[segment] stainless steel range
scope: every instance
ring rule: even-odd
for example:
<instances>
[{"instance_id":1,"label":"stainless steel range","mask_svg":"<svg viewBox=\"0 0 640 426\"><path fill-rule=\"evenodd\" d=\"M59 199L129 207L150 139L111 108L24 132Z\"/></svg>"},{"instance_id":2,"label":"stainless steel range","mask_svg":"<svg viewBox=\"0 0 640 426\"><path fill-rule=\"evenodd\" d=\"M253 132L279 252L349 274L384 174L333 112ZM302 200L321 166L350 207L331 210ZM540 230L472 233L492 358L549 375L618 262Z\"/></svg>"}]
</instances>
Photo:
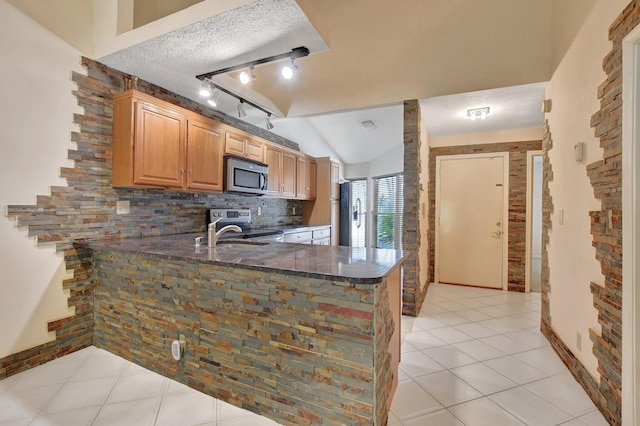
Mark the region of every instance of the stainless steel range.
<instances>
[{"instance_id":1,"label":"stainless steel range","mask_svg":"<svg viewBox=\"0 0 640 426\"><path fill-rule=\"evenodd\" d=\"M233 224L238 226L242 229L242 233L228 233L229 238L234 238L251 239L252 241L267 242L282 242L284 239L284 232L279 230L260 228L252 228L251 213L249 209L222 209L212 208L207 211L207 225L213 221L220 219L216 224L216 231L227 225Z\"/></svg>"}]
</instances>

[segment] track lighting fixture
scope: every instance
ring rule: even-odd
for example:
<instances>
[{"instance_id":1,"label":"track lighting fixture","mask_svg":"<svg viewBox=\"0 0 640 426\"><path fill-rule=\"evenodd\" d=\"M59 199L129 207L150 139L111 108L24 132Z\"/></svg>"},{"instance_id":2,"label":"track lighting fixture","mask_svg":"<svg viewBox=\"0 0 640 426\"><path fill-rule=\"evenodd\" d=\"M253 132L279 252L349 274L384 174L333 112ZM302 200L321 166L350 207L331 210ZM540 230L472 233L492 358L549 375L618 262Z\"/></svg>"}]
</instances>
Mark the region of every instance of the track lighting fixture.
<instances>
[{"instance_id":1,"label":"track lighting fixture","mask_svg":"<svg viewBox=\"0 0 640 426\"><path fill-rule=\"evenodd\" d=\"M474 121L479 118L482 120L486 119L489 113L490 109L489 107L482 107L484 108L479 108L471 109L467 110L467 116L473 121Z\"/></svg>"},{"instance_id":2,"label":"track lighting fixture","mask_svg":"<svg viewBox=\"0 0 640 426\"><path fill-rule=\"evenodd\" d=\"M211 96L211 89L208 82L207 81L203 79L201 85L199 92L199 95L206 98L210 96Z\"/></svg>"},{"instance_id":3,"label":"track lighting fixture","mask_svg":"<svg viewBox=\"0 0 640 426\"><path fill-rule=\"evenodd\" d=\"M246 117L247 114L245 110L243 105L244 101L243 99L240 99L238 105L237 104L238 117L241 118Z\"/></svg>"},{"instance_id":4,"label":"track lighting fixture","mask_svg":"<svg viewBox=\"0 0 640 426\"><path fill-rule=\"evenodd\" d=\"M281 70L282 77L288 80L292 79L297 69L297 67L294 63L294 58L291 58L291 63L282 67Z\"/></svg>"},{"instance_id":5,"label":"track lighting fixture","mask_svg":"<svg viewBox=\"0 0 640 426\"><path fill-rule=\"evenodd\" d=\"M213 107L217 107L218 105L220 95L220 91L216 89L215 88L211 97L212 98L207 99L207 103L211 106Z\"/></svg>"},{"instance_id":6,"label":"track lighting fixture","mask_svg":"<svg viewBox=\"0 0 640 426\"><path fill-rule=\"evenodd\" d=\"M238 99L237 109L239 119L248 116L243 105L247 104L267 114L265 121L266 128L271 131L274 127L274 126L270 118L272 113L264 108L252 102L245 99L229 90L210 82L208 85L209 89L213 91L213 93L207 101L208 104L213 107L217 107L218 105L221 92Z\"/></svg>"},{"instance_id":7,"label":"track lighting fixture","mask_svg":"<svg viewBox=\"0 0 640 426\"><path fill-rule=\"evenodd\" d=\"M207 73L196 76L196 78L203 81L209 79L213 76L249 68L250 72L243 71L240 75L241 83L247 84L254 79L253 68L256 66L288 58L290 59L291 63L282 69L283 77L289 79L293 77L296 67L294 63L293 63L295 59L308 56L310 52L308 48L304 47L298 47L291 50L290 52L261 59ZM285 74L284 68L288 69ZM289 78L285 75L290 75Z\"/></svg>"}]
</instances>

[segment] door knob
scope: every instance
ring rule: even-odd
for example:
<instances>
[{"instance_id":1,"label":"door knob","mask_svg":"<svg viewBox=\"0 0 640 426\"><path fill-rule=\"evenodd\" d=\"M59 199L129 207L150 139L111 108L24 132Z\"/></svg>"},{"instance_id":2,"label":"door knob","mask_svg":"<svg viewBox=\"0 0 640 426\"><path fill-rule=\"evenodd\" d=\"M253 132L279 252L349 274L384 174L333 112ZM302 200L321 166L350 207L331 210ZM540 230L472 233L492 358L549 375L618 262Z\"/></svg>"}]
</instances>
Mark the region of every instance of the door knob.
<instances>
[{"instance_id":1,"label":"door knob","mask_svg":"<svg viewBox=\"0 0 640 426\"><path fill-rule=\"evenodd\" d=\"M496 222L496 226L501 226L501 222L497 221L499 222Z\"/></svg>"},{"instance_id":2,"label":"door knob","mask_svg":"<svg viewBox=\"0 0 640 426\"><path fill-rule=\"evenodd\" d=\"M493 234L494 236L499 237L503 234L502 233L501 231L495 231Z\"/></svg>"}]
</instances>

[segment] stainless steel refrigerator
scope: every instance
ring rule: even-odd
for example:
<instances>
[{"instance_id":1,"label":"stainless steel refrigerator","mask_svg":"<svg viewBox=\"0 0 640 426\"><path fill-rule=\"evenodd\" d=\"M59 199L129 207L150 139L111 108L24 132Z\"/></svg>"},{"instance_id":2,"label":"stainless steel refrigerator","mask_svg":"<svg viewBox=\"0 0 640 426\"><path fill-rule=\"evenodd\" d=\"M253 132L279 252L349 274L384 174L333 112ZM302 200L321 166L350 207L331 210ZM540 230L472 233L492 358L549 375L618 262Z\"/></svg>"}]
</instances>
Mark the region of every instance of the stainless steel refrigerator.
<instances>
[{"instance_id":1,"label":"stainless steel refrigerator","mask_svg":"<svg viewBox=\"0 0 640 426\"><path fill-rule=\"evenodd\" d=\"M366 227L366 180L357 180L359 181L347 182L340 184L340 206L339 239L339 245L346 246L361 247L365 247Z\"/></svg>"}]
</instances>

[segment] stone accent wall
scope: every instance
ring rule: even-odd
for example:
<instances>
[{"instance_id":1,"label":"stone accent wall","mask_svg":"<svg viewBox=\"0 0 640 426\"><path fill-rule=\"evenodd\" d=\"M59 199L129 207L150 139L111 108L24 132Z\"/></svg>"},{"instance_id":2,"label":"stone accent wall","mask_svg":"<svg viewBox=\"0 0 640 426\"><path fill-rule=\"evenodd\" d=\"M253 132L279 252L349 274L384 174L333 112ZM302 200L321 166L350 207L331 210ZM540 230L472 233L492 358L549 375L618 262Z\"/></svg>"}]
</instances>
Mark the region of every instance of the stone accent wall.
<instances>
[{"instance_id":1,"label":"stone accent wall","mask_svg":"<svg viewBox=\"0 0 640 426\"><path fill-rule=\"evenodd\" d=\"M551 323L549 296L551 291L550 284L550 271L549 264L548 247L550 239L550 231L552 228L552 222L551 217L554 210L553 201L549 187L549 182L553 181L553 172L549 157L549 152L553 146L553 141L549 130L548 121L545 120L542 148L543 150L543 161L542 206L542 230L541 253L541 322L544 330L545 326L549 327Z\"/></svg>"},{"instance_id":2,"label":"stone accent wall","mask_svg":"<svg viewBox=\"0 0 640 426\"><path fill-rule=\"evenodd\" d=\"M17 219L18 226L27 228L29 237L35 237L38 244L55 244L57 251L63 253L67 269L73 270L73 278L60 284L71 292L67 303L76 310L73 316L47 324L50 331L56 331L56 340L0 359L0 379L90 345L93 338L93 287L88 279L87 254L74 248L71 240L78 238L116 239L120 238L193 232L204 232L206 207L240 207L251 208L258 225L301 222L301 216L291 214L294 207L301 213L301 202L225 194L190 193L164 190L111 188L111 175L113 95L123 90L126 75L84 57L82 61L87 70L87 75L73 74L71 79L79 85L74 93L85 114L75 114L73 119L81 131L70 134L77 148L68 151L68 158L74 160L74 168L61 168L61 176L67 179L66 187L53 186L50 195L38 195L36 205L8 206L8 216ZM232 125L274 142L297 150L297 144L201 105L140 80L136 88L141 91ZM116 215L116 200L130 200L131 215ZM262 216L256 216L257 206L262 206Z\"/></svg>"},{"instance_id":3,"label":"stone accent wall","mask_svg":"<svg viewBox=\"0 0 640 426\"><path fill-rule=\"evenodd\" d=\"M430 281L421 285L419 281L421 267L430 267L418 258L419 249L422 242L419 228L420 224L419 218L420 208L420 184L419 179L422 167L420 153L421 146L420 129L421 112L419 104L417 100L404 101L404 220L403 247L408 256L403 265L403 314L417 316L420 311Z\"/></svg>"},{"instance_id":4,"label":"stone accent wall","mask_svg":"<svg viewBox=\"0 0 640 426\"><path fill-rule=\"evenodd\" d=\"M508 290L523 292L525 288L526 234L526 187L527 151L540 150L542 145L541 141L523 141L507 143L485 144L445 147L431 147L429 155L429 252L430 282L435 279L435 237L436 165L436 157L444 155L453 155L486 153L509 152L509 165L508 248Z\"/></svg>"},{"instance_id":5,"label":"stone accent wall","mask_svg":"<svg viewBox=\"0 0 640 426\"><path fill-rule=\"evenodd\" d=\"M591 282L594 305L598 312L598 321L601 327L601 336L592 331L590 337L594 345L593 352L598 360L599 384L590 384L585 380L583 384L600 410L612 425L621 425L622 359L621 347L622 340L622 167L622 41L640 22L640 4L635 0L629 3L609 28L609 39L612 44L612 49L603 60L603 69L607 76L605 80L598 88L597 96L600 101L600 109L591 118L591 125L603 151L603 159L587 165L586 170L594 190L595 197L601 201L601 210L590 212L593 243L605 279L603 286ZM572 371L581 381L580 371Z\"/></svg>"},{"instance_id":6,"label":"stone accent wall","mask_svg":"<svg viewBox=\"0 0 640 426\"><path fill-rule=\"evenodd\" d=\"M136 363L220 399L282 423L300 425L339 424L367 424L384 425L387 421L389 384L393 380L388 349L394 328L389 302L389 290L386 280L378 284L359 284L208 264L196 264L152 256L100 250L94 253L95 299L95 345ZM182 335L186 341L184 356L178 363L171 356L171 342Z\"/></svg>"}]
</instances>

